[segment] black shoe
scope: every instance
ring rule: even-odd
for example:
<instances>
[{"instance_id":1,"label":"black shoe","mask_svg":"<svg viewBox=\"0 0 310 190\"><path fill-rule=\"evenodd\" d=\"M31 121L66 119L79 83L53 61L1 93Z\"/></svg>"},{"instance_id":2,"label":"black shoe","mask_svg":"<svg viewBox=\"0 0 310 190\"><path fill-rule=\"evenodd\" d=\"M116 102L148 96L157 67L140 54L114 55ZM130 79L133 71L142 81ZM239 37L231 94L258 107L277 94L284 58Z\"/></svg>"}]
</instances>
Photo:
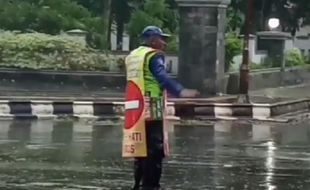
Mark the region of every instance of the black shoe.
<instances>
[{"instance_id":1,"label":"black shoe","mask_svg":"<svg viewBox=\"0 0 310 190\"><path fill-rule=\"evenodd\" d=\"M155 188L141 188L141 190L165 190L163 188L159 187Z\"/></svg>"}]
</instances>

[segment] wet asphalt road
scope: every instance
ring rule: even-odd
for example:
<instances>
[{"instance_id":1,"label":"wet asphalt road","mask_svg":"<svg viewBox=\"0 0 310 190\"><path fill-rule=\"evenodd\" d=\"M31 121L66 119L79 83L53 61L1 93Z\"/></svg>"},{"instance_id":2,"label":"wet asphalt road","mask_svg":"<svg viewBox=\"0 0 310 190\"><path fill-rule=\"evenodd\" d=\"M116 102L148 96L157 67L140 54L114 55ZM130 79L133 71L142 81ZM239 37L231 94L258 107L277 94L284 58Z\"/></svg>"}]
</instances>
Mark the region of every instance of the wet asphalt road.
<instances>
[{"instance_id":1,"label":"wet asphalt road","mask_svg":"<svg viewBox=\"0 0 310 190\"><path fill-rule=\"evenodd\" d=\"M166 160L164 174L162 181L164 188L176 190L203 190L207 189L240 190L305 190L310 189L310 125L304 124L288 126L240 124L220 122L209 126L170 126L171 157ZM93 125L76 122L65 122L39 121L35 122L19 121L1 121L0 126L0 190L47 190L51 189L56 190L98 190L102 189L121 190L130 190L132 183L131 166L132 162L121 159L121 126Z\"/></svg>"}]
</instances>

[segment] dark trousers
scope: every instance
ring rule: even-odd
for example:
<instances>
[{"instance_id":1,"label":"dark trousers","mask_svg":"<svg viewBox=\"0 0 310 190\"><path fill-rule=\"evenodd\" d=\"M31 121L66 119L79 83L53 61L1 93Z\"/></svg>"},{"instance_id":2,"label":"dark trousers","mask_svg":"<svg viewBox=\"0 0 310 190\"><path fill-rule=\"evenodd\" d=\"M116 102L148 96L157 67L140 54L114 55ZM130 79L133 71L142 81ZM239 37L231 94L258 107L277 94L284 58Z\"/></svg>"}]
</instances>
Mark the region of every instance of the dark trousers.
<instances>
[{"instance_id":1,"label":"dark trousers","mask_svg":"<svg viewBox=\"0 0 310 190\"><path fill-rule=\"evenodd\" d=\"M134 172L135 184L133 190L152 190L160 188L160 181L162 173L162 162L164 157L163 136L163 121L147 121L146 124L146 136L148 156L141 158L135 158L134 165Z\"/></svg>"}]
</instances>

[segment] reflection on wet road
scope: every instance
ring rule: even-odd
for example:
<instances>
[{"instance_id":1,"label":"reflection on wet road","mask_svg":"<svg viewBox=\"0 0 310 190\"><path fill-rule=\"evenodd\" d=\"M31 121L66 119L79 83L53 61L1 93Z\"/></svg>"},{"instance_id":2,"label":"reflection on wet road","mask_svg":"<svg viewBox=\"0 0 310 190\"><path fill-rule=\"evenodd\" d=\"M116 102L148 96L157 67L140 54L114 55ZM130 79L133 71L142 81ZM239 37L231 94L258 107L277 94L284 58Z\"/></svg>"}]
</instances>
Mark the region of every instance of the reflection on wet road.
<instances>
[{"instance_id":1,"label":"reflection on wet road","mask_svg":"<svg viewBox=\"0 0 310 190\"><path fill-rule=\"evenodd\" d=\"M310 126L306 125L284 126L276 126L227 123L220 122L209 126L175 126L170 128L170 139L172 155L165 164L164 176L162 182L167 189L180 190L228 189L241 190L285 190L310 189ZM131 168L131 161L124 161L121 157L121 126L88 125L76 122L65 122L39 121L35 122L1 121L0 126L0 190L20 190L27 189L36 190L53 189L57 190L94 189L129 190L132 183Z\"/></svg>"}]
</instances>

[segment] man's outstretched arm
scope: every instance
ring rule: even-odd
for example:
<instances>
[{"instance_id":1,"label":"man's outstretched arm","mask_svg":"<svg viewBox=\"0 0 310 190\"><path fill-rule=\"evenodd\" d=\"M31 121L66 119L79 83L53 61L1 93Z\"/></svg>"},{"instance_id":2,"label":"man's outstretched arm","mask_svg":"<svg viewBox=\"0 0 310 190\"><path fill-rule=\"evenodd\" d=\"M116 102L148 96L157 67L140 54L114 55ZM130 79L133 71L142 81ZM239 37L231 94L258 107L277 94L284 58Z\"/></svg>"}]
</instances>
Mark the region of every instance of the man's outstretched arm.
<instances>
[{"instance_id":1,"label":"man's outstretched arm","mask_svg":"<svg viewBox=\"0 0 310 190\"><path fill-rule=\"evenodd\" d=\"M164 55L159 54L155 54L150 60L149 67L149 69L158 82L162 87L163 88L167 90L169 94L174 96L176 97L180 97L181 95L181 93L184 89L184 87L180 84L174 80L170 78L170 77L166 71Z\"/></svg>"}]
</instances>

